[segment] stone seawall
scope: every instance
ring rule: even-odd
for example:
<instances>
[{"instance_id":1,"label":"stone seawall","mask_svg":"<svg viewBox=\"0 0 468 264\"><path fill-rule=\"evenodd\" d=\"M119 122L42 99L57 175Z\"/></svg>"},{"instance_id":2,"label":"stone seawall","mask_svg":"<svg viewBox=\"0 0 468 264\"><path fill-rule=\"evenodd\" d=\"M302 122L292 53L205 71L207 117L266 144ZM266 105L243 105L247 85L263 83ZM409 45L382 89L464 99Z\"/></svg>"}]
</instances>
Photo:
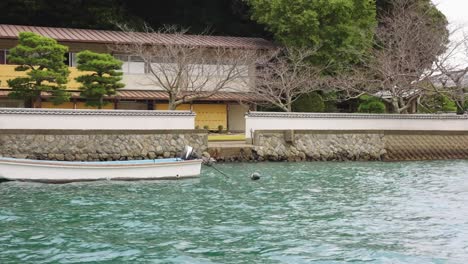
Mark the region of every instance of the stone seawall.
<instances>
[{"instance_id":1,"label":"stone seawall","mask_svg":"<svg viewBox=\"0 0 468 264\"><path fill-rule=\"evenodd\" d=\"M311 130L302 131L282 130L284 131L256 131L251 159L256 160L282 161L286 160L293 161L369 161L376 160L393 161L416 160L461 159L468 159L468 132L462 131L315 131Z\"/></svg>"},{"instance_id":2,"label":"stone seawall","mask_svg":"<svg viewBox=\"0 0 468 264\"><path fill-rule=\"evenodd\" d=\"M255 144L254 150L258 156L259 160L281 161L279 160L300 161L308 160L311 161L338 161L361 160L381 160L386 153L384 135L379 133L340 132L322 131L257 131L254 142Z\"/></svg>"},{"instance_id":3,"label":"stone seawall","mask_svg":"<svg viewBox=\"0 0 468 264\"><path fill-rule=\"evenodd\" d=\"M151 159L176 157L181 153L186 145L193 146L197 155L201 156L207 147L207 131L193 130L128 130L124 131L118 130L0 130L0 156L9 157L48 160L89 161L118 160Z\"/></svg>"}]
</instances>

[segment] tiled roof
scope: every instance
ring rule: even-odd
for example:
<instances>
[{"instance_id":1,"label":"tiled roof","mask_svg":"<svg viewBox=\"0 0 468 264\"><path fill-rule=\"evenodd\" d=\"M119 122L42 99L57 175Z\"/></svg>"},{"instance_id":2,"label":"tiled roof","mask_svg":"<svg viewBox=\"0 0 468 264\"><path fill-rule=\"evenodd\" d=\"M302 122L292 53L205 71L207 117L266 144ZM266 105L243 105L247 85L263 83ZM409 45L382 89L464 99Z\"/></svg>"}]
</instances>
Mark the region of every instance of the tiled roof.
<instances>
[{"instance_id":1,"label":"tiled roof","mask_svg":"<svg viewBox=\"0 0 468 264\"><path fill-rule=\"evenodd\" d=\"M122 90L117 92L116 98L130 100L143 100L147 99L152 100L168 100L168 94L163 91L136 90ZM221 92L219 92L209 97L198 100L199 101L260 101L260 98L252 94L248 93Z\"/></svg>"},{"instance_id":2,"label":"tiled roof","mask_svg":"<svg viewBox=\"0 0 468 264\"><path fill-rule=\"evenodd\" d=\"M150 33L138 32L130 33L119 31L96 30L46 27L11 25L0 24L0 39L17 39L20 32L33 32L43 36L50 37L62 42L77 42L92 43L115 44L141 43L148 44L173 44L190 45L204 47L219 47L234 48L257 49L268 49L275 48L276 45L264 39L260 38L233 37L223 36L177 35L154 33Z\"/></svg>"},{"instance_id":3,"label":"tiled roof","mask_svg":"<svg viewBox=\"0 0 468 264\"><path fill-rule=\"evenodd\" d=\"M290 118L313 119L419 119L417 120L426 119L451 120L468 120L468 115L444 114L378 114L356 113L317 113L281 112L249 112L248 117L267 118Z\"/></svg>"},{"instance_id":4,"label":"tiled roof","mask_svg":"<svg viewBox=\"0 0 468 264\"><path fill-rule=\"evenodd\" d=\"M69 109L49 109L15 108L0 108L0 114L4 115L9 114L19 114L42 115L76 115L93 116L97 115L116 116L194 116L195 114L190 111L159 111L125 110L97 110Z\"/></svg>"},{"instance_id":5,"label":"tiled roof","mask_svg":"<svg viewBox=\"0 0 468 264\"><path fill-rule=\"evenodd\" d=\"M122 100L168 100L168 95L166 92L162 91L136 90L119 90L115 96L109 97ZM241 101L243 102L262 101L262 99L255 95L250 93L219 92L209 97L201 99L195 100L198 101L212 102L216 101L237 102ZM80 98L80 92L74 90L71 94L72 98ZM9 92L8 90L0 90L0 97L7 97ZM46 98L50 95L43 93L42 97Z\"/></svg>"}]
</instances>

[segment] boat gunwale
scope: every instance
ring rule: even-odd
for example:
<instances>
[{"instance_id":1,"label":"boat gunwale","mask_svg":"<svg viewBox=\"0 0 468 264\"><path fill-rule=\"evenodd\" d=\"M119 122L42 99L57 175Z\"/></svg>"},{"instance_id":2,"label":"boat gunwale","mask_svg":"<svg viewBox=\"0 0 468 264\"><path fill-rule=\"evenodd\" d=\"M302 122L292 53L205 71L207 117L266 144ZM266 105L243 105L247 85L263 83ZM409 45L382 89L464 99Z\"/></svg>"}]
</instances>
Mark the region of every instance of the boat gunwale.
<instances>
[{"instance_id":1,"label":"boat gunwale","mask_svg":"<svg viewBox=\"0 0 468 264\"><path fill-rule=\"evenodd\" d=\"M193 174L195 175L179 176L180 177L174 176L152 177L144 178L146 177L123 177L107 178L73 179L37 179L17 178L13 179L7 178L1 178L7 181L30 182L34 183L57 184L64 184L82 182L86 182L109 181L121 181L125 182L130 181L167 181L182 180L195 179L199 178L199 174Z\"/></svg>"},{"instance_id":2,"label":"boat gunwale","mask_svg":"<svg viewBox=\"0 0 468 264\"><path fill-rule=\"evenodd\" d=\"M153 167L170 166L187 165L203 163L201 159L191 160L179 160L164 162L158 162L150 163L150 162L138 164L126 163L105 163L99 164L99 162L92 163L88 162L72 162L64 161L30 160L13 160L15 159L8 160L4 160L0 159L0 165L4 164L5 165L21 166L42 167L65 168L97 169L124 168L144 168Z\"/></svg>"}]
</instances>

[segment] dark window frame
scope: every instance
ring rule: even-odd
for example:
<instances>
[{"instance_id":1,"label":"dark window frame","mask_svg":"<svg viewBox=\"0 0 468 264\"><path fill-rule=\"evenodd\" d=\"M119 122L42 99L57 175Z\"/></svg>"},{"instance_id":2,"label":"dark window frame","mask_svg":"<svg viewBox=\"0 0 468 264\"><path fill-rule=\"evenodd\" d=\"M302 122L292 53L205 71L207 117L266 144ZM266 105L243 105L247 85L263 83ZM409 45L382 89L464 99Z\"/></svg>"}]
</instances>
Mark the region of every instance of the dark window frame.
<instances>
[{"instance_id":1,"label":"dark window frame","mask_svg":"<svg viewBox=\"0 0 468 264\"><path fill-rule=\"evenodd\" d=\"M0 65L6 65L7 63L7 54L6 50L2 49L0 49Z\"/></svg>"}]
</instances>

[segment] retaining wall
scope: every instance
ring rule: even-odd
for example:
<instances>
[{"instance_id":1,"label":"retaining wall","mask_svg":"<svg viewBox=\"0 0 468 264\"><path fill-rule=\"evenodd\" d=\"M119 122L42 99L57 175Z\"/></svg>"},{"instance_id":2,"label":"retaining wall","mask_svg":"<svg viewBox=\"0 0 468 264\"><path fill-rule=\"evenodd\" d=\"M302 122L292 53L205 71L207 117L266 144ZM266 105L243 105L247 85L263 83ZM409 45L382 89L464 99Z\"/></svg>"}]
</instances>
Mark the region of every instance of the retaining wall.
<instances>
[{"instance_id":1,"label":"retaining wall","mask_svg":"<svg viewBox=\"0 0 468 264\"><path fill-rule=\"evenodd\" d=\"M392 161L415 160L460 159L468 159L468 131L379 131L375 130L359 131L328 130L324 131L302 130L283 130L269 131L256 131L254 141L254 155L256 160L264 160L279 161L283 160L298 161L312 160L323 161L338 161L359 160L363 161L378 160Z\"/></svg>"},{"instance_id":2,"label":"retaining wall","mask_svg":"<svg viewBox=\"0 0 468 264\"><path fill-rule=\"evenodd\" d=\"M193 146L198 157L207 149L207 131L195 130L0 130L0 156L8 157L50 160L87 161L147 159L176 157L180 155L186 145Z\"/></svg>"}]
</instances>

